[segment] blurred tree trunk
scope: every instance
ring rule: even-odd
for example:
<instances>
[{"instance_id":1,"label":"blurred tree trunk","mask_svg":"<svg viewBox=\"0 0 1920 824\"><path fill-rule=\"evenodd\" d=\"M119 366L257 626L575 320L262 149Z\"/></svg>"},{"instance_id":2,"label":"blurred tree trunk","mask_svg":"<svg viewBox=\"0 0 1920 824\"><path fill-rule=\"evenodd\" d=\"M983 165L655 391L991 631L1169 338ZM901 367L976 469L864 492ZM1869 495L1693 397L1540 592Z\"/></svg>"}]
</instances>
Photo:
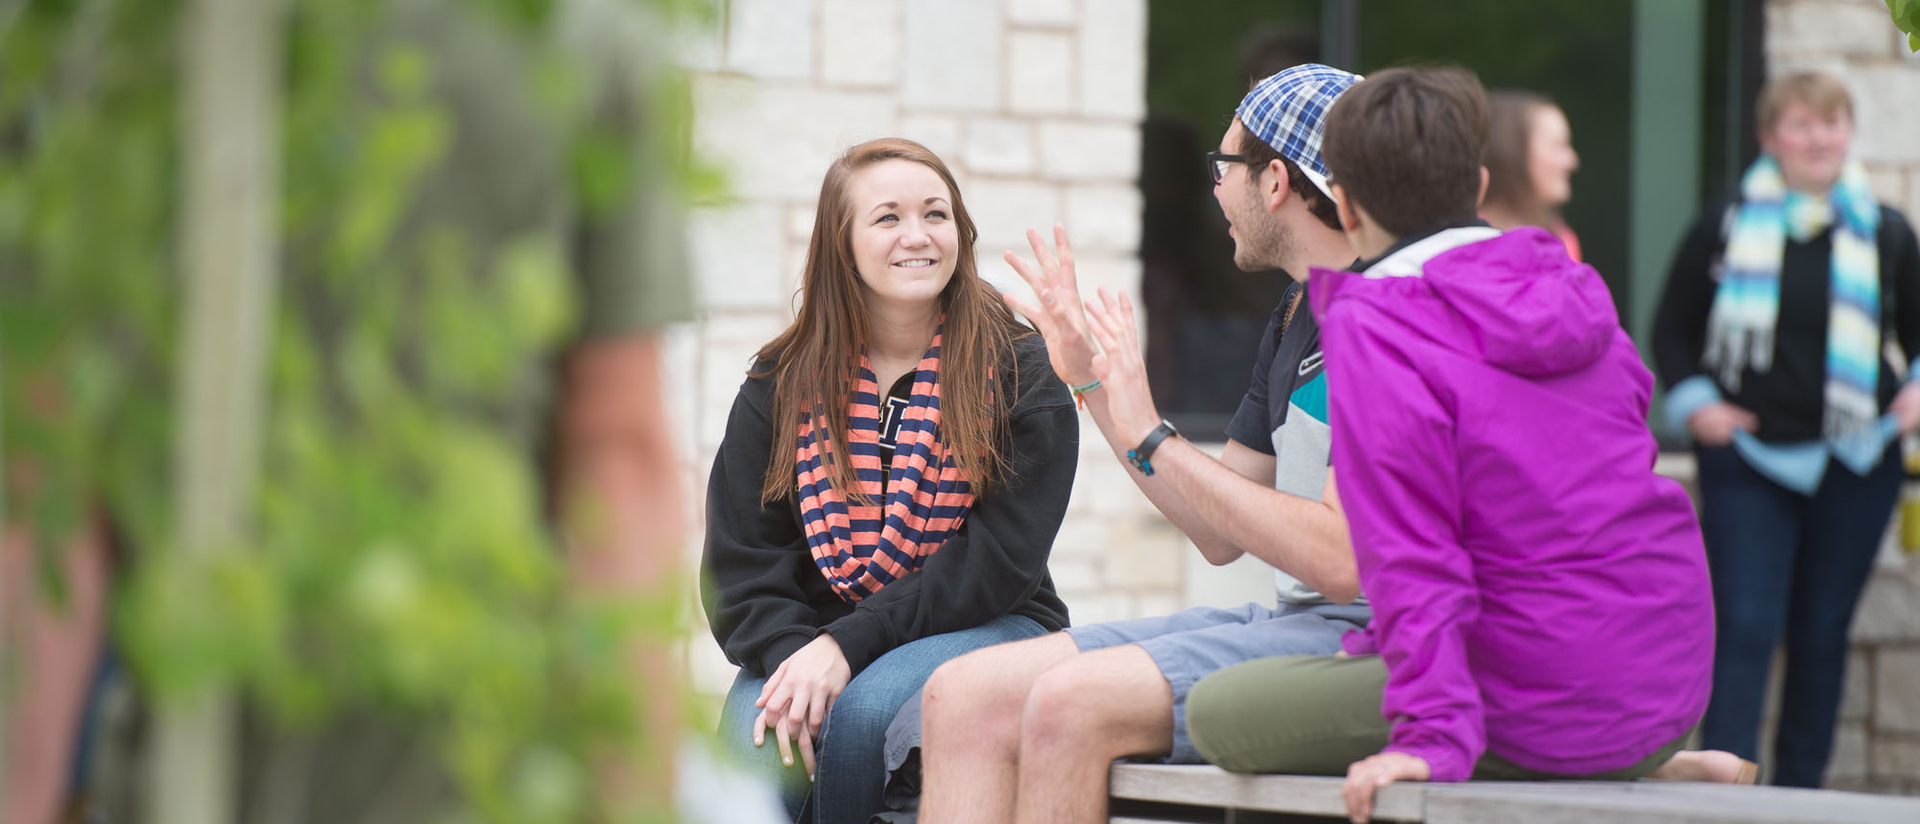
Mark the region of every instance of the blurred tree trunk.
<instances>
[{"instance_id":1,"label":"blurred tree trunk","mask_svg":"<svg viewBox=\"0 0 1920 824\"><path fill-rule=\"evenodd\" d=\"M283 63L282 1L276 0L193 0L183 22L181 244L185 290L178 419L175 437L175 490L179 530L174 553L241 552L257 473L276 264L280 159L279 118ZM232 824L239 794L236 782L237 715L227 690L217 688L162 706L149 759L150 824Z\"/></svg>"}]
</instances>

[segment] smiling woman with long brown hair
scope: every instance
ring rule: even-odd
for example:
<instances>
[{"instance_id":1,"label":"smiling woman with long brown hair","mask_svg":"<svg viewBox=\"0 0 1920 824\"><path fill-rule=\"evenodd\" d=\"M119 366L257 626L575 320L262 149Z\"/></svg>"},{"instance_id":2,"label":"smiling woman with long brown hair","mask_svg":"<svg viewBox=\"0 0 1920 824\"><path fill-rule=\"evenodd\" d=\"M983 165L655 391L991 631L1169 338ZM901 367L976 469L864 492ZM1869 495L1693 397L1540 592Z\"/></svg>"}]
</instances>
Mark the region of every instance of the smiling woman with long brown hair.
<instances>
[{"instance_id":1,"label":"smiling woman with long brown hair","mask_svg":"<svg viewBox=\"0 0 1920 824\"><path fill-rule=\"evenodd\" d=\"M824 822L862 821L881 808L884 734L895 713L941 662L978 647L1062 629L1068 617L1047 573L1047 557L1066 508L1077 456L1077 415L1069 392L1050 369L1043 341L1018 321L975 268L976 230L951 173L936 155L912 140L880 139L854 146L829 166L822 185L794 323L759 352L732 409L708 489L704 600L715 637L739 670L720 725L724 744L779 772L795 817Z\"/></svg>"}]
</instances>

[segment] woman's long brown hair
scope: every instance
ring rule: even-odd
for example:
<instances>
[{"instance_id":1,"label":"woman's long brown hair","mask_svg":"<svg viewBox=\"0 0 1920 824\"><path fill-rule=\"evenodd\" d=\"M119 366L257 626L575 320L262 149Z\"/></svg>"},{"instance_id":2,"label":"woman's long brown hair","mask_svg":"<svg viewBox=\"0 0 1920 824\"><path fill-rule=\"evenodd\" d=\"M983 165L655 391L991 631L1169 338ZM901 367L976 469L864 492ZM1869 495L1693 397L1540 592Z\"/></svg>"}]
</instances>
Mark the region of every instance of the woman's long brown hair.
<instances>
[{"instance_id":1,"label":"woman's long brown hair","mask_svg":"<svg viewBox=\"0 0 1920 824\"><path fill-rule=\"evenodd\" d=\"M809 414L826 425L829 436L824 454L831 483L851 502L861 500L850 461L846 461L849 407L858 372L861 348L869 341L870 326L864 286L856 270L851 241L853 205L847 201L851 175L881 161L896 159L922 164L938 174L949 190L958 239L954 274L937 299L945 316L940 363L941 437L978 496L1001 483L1005 461L1000 445L1005 433L1012 387L996 387L994 376L1016 338L1031 333L1002 302L996 289L979 276L974 252L978 231L965 206L955 179L944 163L923 145L906 139L884 138L855 145L830 165L824 177L799 292L800 302L795 322L757 353L767 371L752 374L774 380L772 411L774 434L762 499L768 504L796 491L796 453L799 428Z\"/></svg>"}]
</instances>

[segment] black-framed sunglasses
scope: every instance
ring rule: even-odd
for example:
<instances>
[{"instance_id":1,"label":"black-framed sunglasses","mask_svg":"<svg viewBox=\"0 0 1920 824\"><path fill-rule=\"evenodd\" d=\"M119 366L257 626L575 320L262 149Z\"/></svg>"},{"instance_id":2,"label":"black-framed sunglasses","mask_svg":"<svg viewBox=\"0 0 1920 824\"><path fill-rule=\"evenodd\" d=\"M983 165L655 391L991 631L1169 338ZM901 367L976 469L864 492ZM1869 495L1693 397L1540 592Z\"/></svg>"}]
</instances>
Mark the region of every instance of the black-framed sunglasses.
<instances>
[{"instance_id":1,"label":"black-framed sunglasses","mask_svg":"<svg viewBox=\"0 0 1920 824\"><path fill-rule=\"evenodd\" d=\"M1237 154L1226 154L1218 152L1206 152L1207 166L1212 182L1217 184L1222 181L1227 170L1227 163L1245 163L1249 161L1245 156Z\"/></svg>"}]
</instances>

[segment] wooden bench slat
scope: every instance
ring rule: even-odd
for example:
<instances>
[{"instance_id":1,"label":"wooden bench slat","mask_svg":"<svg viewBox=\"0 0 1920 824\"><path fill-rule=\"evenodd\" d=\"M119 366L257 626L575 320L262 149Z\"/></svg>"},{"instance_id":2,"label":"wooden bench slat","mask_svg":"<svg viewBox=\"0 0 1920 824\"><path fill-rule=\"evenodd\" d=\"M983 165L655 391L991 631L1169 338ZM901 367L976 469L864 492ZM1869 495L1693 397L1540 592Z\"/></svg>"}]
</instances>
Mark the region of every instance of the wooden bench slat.
<instances>
[{"instance_id":1,"label":"wooden bench slat","mask_svg":"<svg viewBox=\"0 0 1920 824\"><path fill-rule=\"evenodd\" d=\"M1456 784L1400 783L1385 788L1376 797L1376 820L1437 824L1590 824L1652 821L1705 824L1920 824L1920 799L1840 791L1672 782L1564 782L1472 782ZM1114 798L1228 809L1345 818L1340 778L1280 775L1239 776L1208 765L1116 764L1110 772L1110 793Z\"/></svg>"},{"instance_id":2,"label":"wooden bench slat","mask_svg":"<svg viewBox=\"0 0 1920 824\"><path fill-rule=\"evenodd\" d=\"M1340 791L1343 779L1330 777L1255 775L1232 774L1207 765L1167 765L1117 764L1110 772L1110 795L1117 798L1296 814L1345 817L1345 803ZM1374 820L1414 822L1422 821L1422 800L1427 784L1405 783L1386 787L1376 798Z\"/></svg>"},{"instance_id":3,"label":"wooden bench slat","mask_svg":"<svg viewBox=\"0 0 1920 824\"><path fill-rule=\"evenodd\" d=\"M1432 824L1485 824L1499 821L1565 823L1613 821L1628 819L1725 824L1732 821L1759 824L1819 824L1826 821L1865 824L1915 824L1920 821L1920 799L1824 790L1647 781L1641 782L1482 782L1431 786L1426 797L1426 821Z\"/></svg>"}]
</instances>

